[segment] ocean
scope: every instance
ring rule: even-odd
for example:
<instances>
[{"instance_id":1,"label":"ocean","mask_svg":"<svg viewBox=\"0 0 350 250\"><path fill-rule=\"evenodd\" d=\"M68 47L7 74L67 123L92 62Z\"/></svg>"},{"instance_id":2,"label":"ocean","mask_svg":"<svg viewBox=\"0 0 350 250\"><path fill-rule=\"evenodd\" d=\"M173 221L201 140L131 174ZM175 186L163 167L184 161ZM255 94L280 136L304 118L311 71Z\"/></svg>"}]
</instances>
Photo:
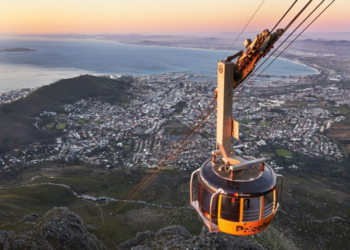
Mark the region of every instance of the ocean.
<instances>
[{"instance_id":1,"label":"ocean","mask_svg":"<svg viewBox=\"0 0 350 250\"><path fill-rule=\"evenodd\" d=\"M120 44L106 41L92 40L76 40L28 38L0 37L0 49L13 48L26 48L37 49L37 51L11 52L0 52L0 92L9 91L15 89L34 87L49 84L58 80L78 76L84 74L100 75L113 74L146 75L160 74L168 72L180 72L198 75L203 75L205 79L211 74L216 67L218 60L219 62L227 51L177 48L169 47L161 47L130 45ZM264 73L274 75L302 75L317 74L316 70L304 65L281 59L277 59ZM215 72L210 80L215 81ZM229 55L234 54L233 50Z\"/></svg>"}]
</instances>

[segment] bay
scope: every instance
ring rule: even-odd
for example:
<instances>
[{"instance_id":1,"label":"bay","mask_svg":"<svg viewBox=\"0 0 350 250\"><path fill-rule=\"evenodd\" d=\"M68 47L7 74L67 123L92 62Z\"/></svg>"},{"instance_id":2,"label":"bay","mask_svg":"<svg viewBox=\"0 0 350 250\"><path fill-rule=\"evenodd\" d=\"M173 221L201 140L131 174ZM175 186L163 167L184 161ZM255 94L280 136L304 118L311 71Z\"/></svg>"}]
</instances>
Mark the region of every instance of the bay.
<instances>
[{"instance_id":1,"label":"bay","mask_svg":"<svg viewBox=\"0 0 350 250\"><path fill-rule=\"evenodd\" d=\"M84 74L103 75L114 74L145 75L161 74L168 72L181 72L191 74L204 76L203 79L210 75L216 67L218 61L222 59L226 51L191 49L168 47L159 47L119 44L105 41L93 40L75 40L28 38L0 37L0 48L26 48L37 49L37 51L9 52L0 52L0 92L23 88L35 87L51 83L60 79L78 76ZM268 74L282 76L291 75L304 75L317 74L316 70L304 65L281 59L277 59L264 73ZM213 77L211 80L215 81L215 71Z\"/></svg>"}]
</instances>

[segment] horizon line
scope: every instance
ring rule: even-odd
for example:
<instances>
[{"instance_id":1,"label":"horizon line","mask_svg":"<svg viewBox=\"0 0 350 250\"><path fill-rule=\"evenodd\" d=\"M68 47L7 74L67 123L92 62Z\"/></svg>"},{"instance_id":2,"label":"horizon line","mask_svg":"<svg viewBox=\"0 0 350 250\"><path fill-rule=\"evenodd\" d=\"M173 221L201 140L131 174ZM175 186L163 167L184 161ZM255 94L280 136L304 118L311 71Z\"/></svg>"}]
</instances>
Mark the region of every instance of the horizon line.
<instances>
[{"instance_id":1,"label":"horizon line","mask_svg":"<svg viewBox=\"0 0 350 250\"><path fill-rule=\"evenodd\" d=\"M211 34L209 33L221 34L240 33L240 31L199 31L197 32L176 32L175 35L173 31L168 33L164 32L105 32L97 33L99 32L93 33L95 32L91 33L86 32L82 33L76 32L65 32L59 33L61 32L51 33L47 32L29 33L0 33L0 36L5 35L10 35L8 36L15 35L13 36L20 35L153 35L172 36L196 34ZM343 34L350 33L350 31L315 31L313 32L308 32L308 34L320 34L324 33L333 34ZM244 33L260 32L262 31L256 30L253 30L249 31L245 31Z\"/></svg>"}]
</instances>

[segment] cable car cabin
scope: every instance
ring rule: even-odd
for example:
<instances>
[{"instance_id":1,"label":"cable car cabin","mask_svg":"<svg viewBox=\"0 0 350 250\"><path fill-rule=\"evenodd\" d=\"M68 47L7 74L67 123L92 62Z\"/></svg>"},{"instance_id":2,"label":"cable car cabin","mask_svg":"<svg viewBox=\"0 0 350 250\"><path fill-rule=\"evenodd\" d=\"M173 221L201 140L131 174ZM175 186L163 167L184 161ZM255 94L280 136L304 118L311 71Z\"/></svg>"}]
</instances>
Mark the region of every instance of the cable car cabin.
<instances>
[{"instance_id":1,"label":"cable car cabin","mask_svg":"<svg viewBox=\"0 0 350 250\"><path fill-rule=\"evenodd\" d=\"M268 227L280 205L278 179L281 178L283 188L283 177L275 174L272 168L265 164L253 159L250 157L248 161L250 165L245 170L231 171L224 170L221 158L216 159L215 163L209 160L203 163L200 169L196 170L191 177L191 204L195 209L211 232L222 232L235 235L250 235L260 232ZM192 200L193 178L196 173L198 173L197 181L196 196L195 200Z\"/></svg>"}]
</instances>

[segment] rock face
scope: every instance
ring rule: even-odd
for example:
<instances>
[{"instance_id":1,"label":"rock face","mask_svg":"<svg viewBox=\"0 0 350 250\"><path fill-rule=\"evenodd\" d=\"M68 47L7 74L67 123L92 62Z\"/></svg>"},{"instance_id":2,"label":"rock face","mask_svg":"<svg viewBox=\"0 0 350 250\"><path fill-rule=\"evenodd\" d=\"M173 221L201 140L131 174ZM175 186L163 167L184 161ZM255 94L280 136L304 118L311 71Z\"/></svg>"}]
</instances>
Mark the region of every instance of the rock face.
<instances>
[{"instance_id":1,"label":"rock face","mask_svg":"<svg viewBox=\"0 0 350 250\"><path fill-rule=\"evenodd\" d=\"M31 250L52 250L56 249L73 250L81 249L88 250L102 250L106 249L103 243L99 241L96 237L88 233L80 217L66 208L61 207L52 209L43 216L36 214L27 215L23 217L22 221L26 221L30 227L20 230L24 232L0 231L0 249L9 250L18 250L24 249Z\"/></svg>"},{"instance_id":2,"label":"rock face","mask_svg":"<svg viewBox=\"0 0 350 250\"><path fill-rule=\"evenodd\" d=\"M33 222L42 217L42 215L41 214L31 213L33 214L25 215L21 220L21 221L32 222Z\"/></svg>"},{"instance_id":3,"label":"rock face","mask_svg":"<svg viewBox=\"0 0 350 250\"><path fill-rule=\"evenodd\" d=\"M78 215L63 207L59 207L51 210L44 215L36 214L30 214L23 217L20 221L20 225L15 231L8 231L0 230L0 249L7 250L57 250L107 250L106 246L93 235L89 234L82 220ZM184 228L180 226L169 226L154 232L148 231L137 233L136 237L120 244L118 249L146 250L161 249L173 250L198 249L216 250L223 249L227 250L231 249L240 250L246 249L257 250L262 250L263 248L252 243L243 237L232 236L221 233L209 233L207 228L204 226L200 235L193 236Z\"/></svg>"},{"instance_id":4,"label":"rock face","mask_svg":"<svg viewBox=\"0 0 350 250\"><path fill-rule=\"evenodd\" d=\"M263 250L262 246L255 245L243 237L232 236L221 233L210 233L206 227L203 227L201 234L198 236L193 236L184 228L180 226L168 226L156 232L156 233L148 231L142 233L138 233L135 238L119 245L119 249L145 250L162 249L174 250L177 249L206 249L210 250L217 249L223 249L227 250L231 249L240 250L246 249L255 250Z\"/></svg>"}]
</instances>

